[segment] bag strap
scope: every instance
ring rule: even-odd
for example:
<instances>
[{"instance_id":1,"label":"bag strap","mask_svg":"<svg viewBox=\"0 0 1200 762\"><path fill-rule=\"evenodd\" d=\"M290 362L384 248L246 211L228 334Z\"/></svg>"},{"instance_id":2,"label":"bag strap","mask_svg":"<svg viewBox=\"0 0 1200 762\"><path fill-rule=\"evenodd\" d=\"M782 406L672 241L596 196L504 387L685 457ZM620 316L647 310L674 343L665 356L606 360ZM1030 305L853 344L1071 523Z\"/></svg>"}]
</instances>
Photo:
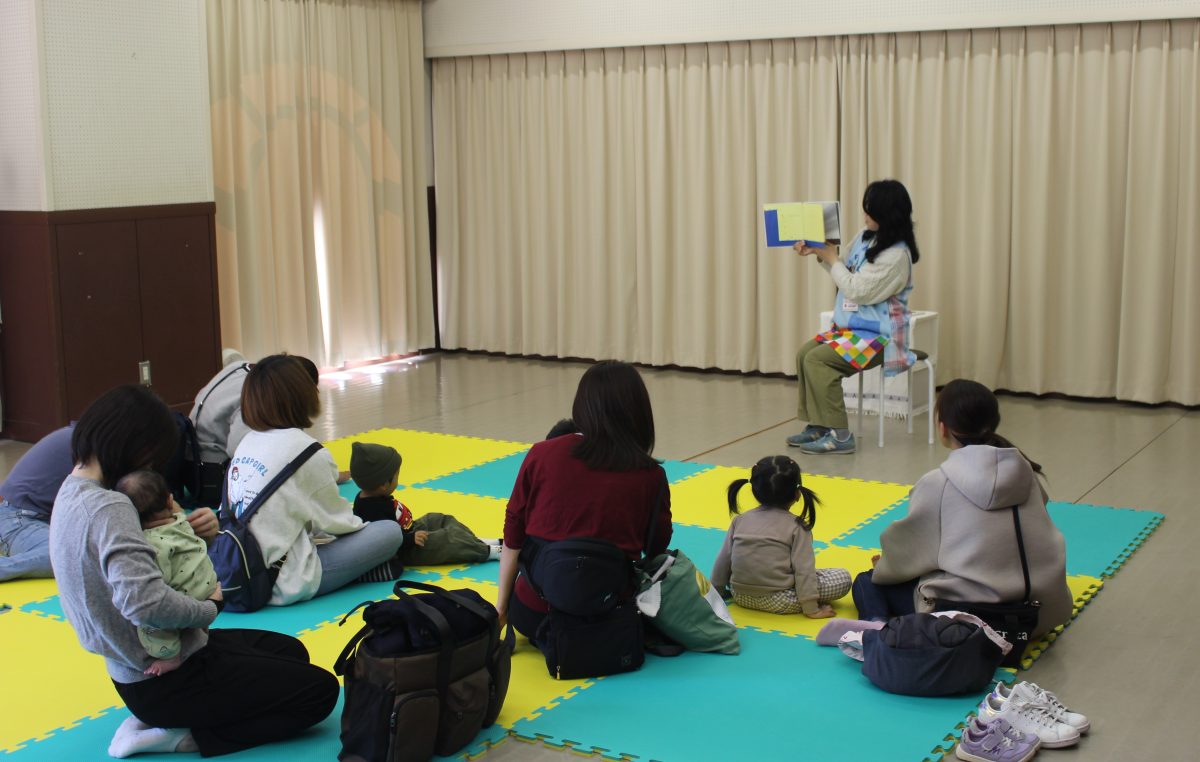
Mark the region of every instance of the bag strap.
<instances>
[{"instance_id":1,"label":"bag strap","mask_svg":"<svg viewBox=\"0 0 1200 762\"><path fill-rule=\"evenodd\" d=\"M289 478L318 451L322 449L322 445L318 442L313 442L298 455L273 478L255 497L250 507L238 520L244 525L248 523L261 505ZM224 508L233 517L229 505L228 478L227 480L223 498Z\"/></svg>"},{"instance_id":2,"label":"bag strap","mask_svg":"<svg viewBox=\"0 0 1200 762\"><path fill-rule=\"evenodd\" d=\"M352 637L335 661L334 667L334 671L336 675L340 676L344 675L346 666L351 654L357 646L362 640L373 632L370 626L365 625Z\"/></svg>"},{"instance_id":3,"label":"bag strap","mask_svg":"<svg viewBox=\"0 0 1200 762\"><path fill-rule=\"evenodd\" d=\"M411 587L436 594L440 594L457 603L461 603L461 599L438 587L421 583L398 580L393 590L398 598L407 598L421 615L425 617L437 630L440 644L438 663L437 690L442 697L447 696L450 680L452 656L457 644L448 621L440 611L408 593L402 588Z\"/></svg>"},{"instance_id":4,"label":"bag strap","mask_svg":"<svg viewBox=\"0 0 1200 762\"><path fill-rule=\"evenodd\" d=\"M643 555L645 559L649 559L651 551L657 530L657 523L659 514L667 493L669 481L664 468L660 465L659 469L663 475L663 481L657 494L652 511L643 546Z\"/></svg>"},{"instance_id":5,"label":"bag strap","mask_svg":"<svg viewBox=\"0 0 1200 762\"><path fill-rule=\"evenodd\" d=\"M1031 597L1031 583L1023 537L1020 525L1018 506L1013 505L1012 511L1019 553L1024 581L1024 603L1029 605Z\"/></svg>"},{"instance_id":6,"label":"bag strap","mask_svg":"<svg viewBox=\"0 0 1200 762\"><path fill-rule=\"evenodd\" d=\"M482 619L489 625L489 641L487 653L492 653L500 639L500 631L498 617L491 615L495 612L467 597L431 584L400 579L396 581L393 589L398 598L404 594L402 588L407 588L421 590L449 600Z\"/></svg>"},{"instance_id":7,"label":"bag strap","mask_svg":"<svg viewBox=\"0 0 1200 762\"><path fill-rule=\"evenodd\" d=\"M244 362L234 368L228 373L223 376L215 383L208 390L197 407L194 424L198 424L204 405L211 394L226 380L239 371L244 371L249 372L250 367L248 363Z\"/></svg>"}]
</instances>

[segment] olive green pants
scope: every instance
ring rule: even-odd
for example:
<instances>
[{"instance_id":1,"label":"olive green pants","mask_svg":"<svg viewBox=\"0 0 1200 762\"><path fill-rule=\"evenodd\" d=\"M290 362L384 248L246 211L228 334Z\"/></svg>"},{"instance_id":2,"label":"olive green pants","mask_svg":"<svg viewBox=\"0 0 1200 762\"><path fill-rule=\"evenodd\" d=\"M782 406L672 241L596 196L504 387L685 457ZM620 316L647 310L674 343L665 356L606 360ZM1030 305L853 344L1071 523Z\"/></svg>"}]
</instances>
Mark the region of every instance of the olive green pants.
<instances>
[{"instance_id":1,"label":"olive green pants","mask_svg":"<svg viewBox=\"0 0 1200 762\"><path fill-rule=\"evenodd\" d=\"M848 429L848 418L841 383L842 379L860 372L828 345L811 340L802 346L797 355L797 370L799 386L798 418L810 424L836 429ZM867 367L872 368L883 364L883 352L872 358Z\"/></svg>"},{"instance_id":2,"label":"olive green pants","mask_svg":"<svg viewBox=\"0 0 1200 762\"><path fill-rule=\"evenodd\" d=\"M489 547L477 538L471 530L451 515L439 513L430 513L417 518L409 531L427 531L428 536L423 546L413 546L404 548L401 553L403 563L408 566L482 562L489 560Z\"/></svg>"}]
</instances>

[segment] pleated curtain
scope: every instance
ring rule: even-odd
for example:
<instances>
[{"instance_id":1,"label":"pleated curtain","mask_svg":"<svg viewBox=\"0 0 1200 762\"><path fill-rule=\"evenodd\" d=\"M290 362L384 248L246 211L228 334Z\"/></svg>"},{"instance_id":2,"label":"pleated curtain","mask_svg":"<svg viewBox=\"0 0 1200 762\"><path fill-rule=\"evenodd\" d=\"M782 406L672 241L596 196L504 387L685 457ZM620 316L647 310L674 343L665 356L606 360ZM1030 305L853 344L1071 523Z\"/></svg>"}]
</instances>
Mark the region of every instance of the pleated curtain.
<instances>
[{"instance_id":1,"label":"pleated curtain","mask_svg":"<svg viewBox=\"0 0 1200 762\"><path fill-rule=\"evenodd\" d=\"M940 382L963 376L1010 390L1200 405L1200 367L1190 351L1200 337L1200 221L1200 21L1194 20L891 34L468 57L433 61L440 308L443 346L535 355L621 359L658 365L795 373L794 352L817 328L819 311L832 307L834 288L817 264L763 244L761 205L779 201L840 199L845 238L862 227L861 194L870 180L896 176L912 193L921 254L911 306L940 313Z\"/></svg>"},{"instance_id":2,"label":"pleated curtain","mask_svg":"<svg viewBox=\"0 0 1200 762\"><path fill-rule=\"evenodd\" d=\"M424 62L419 0L206 0L222 328L224 342L253 357L283 350L309 355L321 366L414 351L435 344L424 159L425 135Z\"/></svg>"}]
</instances>

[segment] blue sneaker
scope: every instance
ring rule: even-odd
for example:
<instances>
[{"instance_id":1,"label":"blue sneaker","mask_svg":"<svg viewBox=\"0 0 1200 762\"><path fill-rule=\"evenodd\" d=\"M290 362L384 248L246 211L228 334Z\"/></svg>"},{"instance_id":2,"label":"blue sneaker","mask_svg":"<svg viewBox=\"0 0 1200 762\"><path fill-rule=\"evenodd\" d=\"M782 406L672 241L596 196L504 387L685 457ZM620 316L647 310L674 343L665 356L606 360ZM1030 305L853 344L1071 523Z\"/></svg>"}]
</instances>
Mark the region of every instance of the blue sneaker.
<instances>
[{"instance_id":1,"label":"blue sneaker","mask_svg":"<svg viewBox=\"0 0 1200 762\"><path fill-rule=\"evenodd\" d=\"M833 431L828 431L816 440L798 445L802 454L853 454L856 450L854 434L850 434L847 440L843 441L837 440Z\"/></svg>"},{"instance_id":2,"label":"blue sneaker","mask_svg":"<svg viewBox=\"0 0 1200 762\"><path fill-rule=\"evenodd\" d=\"M828 428L810 424L801 433L787 437L787 445L793 447L799 447L805 444L813 442L817 440L830 431Z\"/></svg>"}]
</instances>

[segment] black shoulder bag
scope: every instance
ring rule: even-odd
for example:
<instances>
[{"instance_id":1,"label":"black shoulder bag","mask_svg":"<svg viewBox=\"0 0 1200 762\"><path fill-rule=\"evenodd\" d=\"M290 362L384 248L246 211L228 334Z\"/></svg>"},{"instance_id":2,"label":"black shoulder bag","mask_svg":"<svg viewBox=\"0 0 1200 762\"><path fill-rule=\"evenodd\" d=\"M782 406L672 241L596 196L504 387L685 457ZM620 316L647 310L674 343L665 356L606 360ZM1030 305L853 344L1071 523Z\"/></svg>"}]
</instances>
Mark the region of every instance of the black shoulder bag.
<instances>
[{"instance_id":1,"label":"black shoulder bag","mask_svg":"<svg viewBox=\"0 0 1200 762\"><path fill-rule=\"evenodd\" d=\"M197 441L195 445L194 466L192 494L196 505L205 506L213 506L218 504L221 498L226 472L230 461L227 457L218 463L203 461ZM193 439L195 439L195 427L199 424L202 412L209 396L228 379L238 372L249 372L249 363L242 363L228 372L213 384L197 406L193 426Z\"/></svg>"},{"instance_id":2,"label":"black shoulder bag","mask_svg":"<svg viewBox=\"0 0 1200 762\"><path fill-rule=\"evenodd\" d=\"M956 610L976 616L1007 640L1013 647L1000 665L1006 667L1018 667L1038 625L1041 602L1031 599L1031 585L1026 554L1019 519L1018 506L1012 506L1012 512L1024 582L1024 595L1021 603L984 603L964 602L940 599L935 602L935 610L942 611Z\"/></svg>"}]
</instances>

